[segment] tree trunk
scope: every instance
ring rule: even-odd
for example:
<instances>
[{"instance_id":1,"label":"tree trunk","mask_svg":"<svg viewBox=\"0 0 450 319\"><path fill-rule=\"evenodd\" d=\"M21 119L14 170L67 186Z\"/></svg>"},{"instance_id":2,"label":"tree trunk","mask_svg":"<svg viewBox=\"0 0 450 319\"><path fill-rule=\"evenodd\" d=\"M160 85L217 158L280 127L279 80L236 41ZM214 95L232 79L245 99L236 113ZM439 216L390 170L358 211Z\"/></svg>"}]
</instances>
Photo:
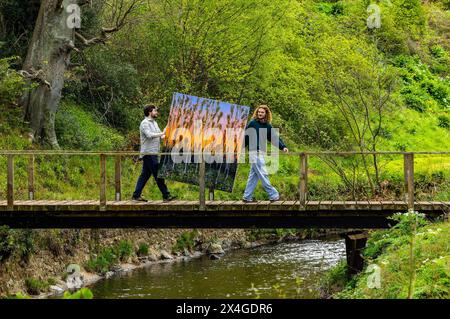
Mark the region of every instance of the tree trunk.
<instances>
[{"instance_id":1,"label":"tree trunk","mask_svg":"<svg viewBox=\"0 0 450 319\"><path fill-rule=\"evenodd\" d=\"M38 85L25 93L21 100L24 111L24 119L30 123L34 141L39 143L48 145L53 148L59 148L55 132L55 115L59 104L64 83L64 74L69 63L71 50L73 49L74 37L74 30L70 28L67 23L70 14L66 10L67 6L71 4L77 4L79 0L42 0L31 43L29 44L27 56L22 69L31 74L39 74L38 78Z\"/></svg>"}]
</instances>

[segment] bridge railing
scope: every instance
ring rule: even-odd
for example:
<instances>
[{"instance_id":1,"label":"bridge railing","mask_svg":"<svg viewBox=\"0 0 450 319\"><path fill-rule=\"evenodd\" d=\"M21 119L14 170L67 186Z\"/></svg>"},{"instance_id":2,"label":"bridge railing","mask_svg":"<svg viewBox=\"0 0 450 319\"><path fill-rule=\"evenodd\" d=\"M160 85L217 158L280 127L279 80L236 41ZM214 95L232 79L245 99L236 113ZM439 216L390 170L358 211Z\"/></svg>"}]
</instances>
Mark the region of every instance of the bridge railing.
<instances>
[{"instance_id":1,"label":"bridge railing","mask_svg":"<svg viewBox=\"0 0 450 319\"><path fill-rule=\"evenodd\" d=\"M329 159L359 157L363 159L363 165L368 161L377 162L381 156L402 156L404 192L401 200L407 202L409 209L413 209L416 198L415 191L415 161L424 167L433 162L430 158L449 158L450 152L352 152L331 152L301 152L279 153L283 157L294 157L299 165L297 193L294 199L298 201L300 206L304 206L310 199L309 182L313 169L309 166L312 160L325 162L330 168L338 165L337 161ZM6 157L7 182L6 189L6 197L8 209L13 210L15 198L14 186L15 172L15 157L28 157L27 169L28 199L35 200L36 195L35 180L36 156L71 156L94 157L98 158L100 163L99 172L99 205L101 209L105 209L107 202L107 158L114 158L114 196L116 201L122 200L122 158L140 156L140 152L91 152L69 151L0 151L0 157ZM198 197L200 209L205 209L206 203L206 163L202 155L200 156L199 171L199 192ZM366 171L368 175L374 174L378 180L377 172L369 171L366 164ZM171 153L148 153L148 155L171 155ZM450 162L445 162L444 166L450 170ZM447 180L448 176L443 174L440 178ZM338 175L343 169L336 169ZM334 200L333 197L327 200Z\"/></svg>"}]
</instances>

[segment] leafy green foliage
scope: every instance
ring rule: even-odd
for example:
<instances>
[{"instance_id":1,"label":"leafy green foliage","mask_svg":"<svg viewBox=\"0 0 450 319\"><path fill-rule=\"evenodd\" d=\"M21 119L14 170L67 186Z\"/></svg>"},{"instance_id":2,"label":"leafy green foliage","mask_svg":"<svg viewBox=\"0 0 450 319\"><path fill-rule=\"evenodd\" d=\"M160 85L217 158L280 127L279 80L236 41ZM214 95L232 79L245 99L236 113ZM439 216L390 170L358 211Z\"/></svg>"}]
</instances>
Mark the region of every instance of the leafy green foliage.
<instances>
[{"instance_id":1,"label":"leafy green foliage","mask_svg":"<svg viewBox=\"0 0 450 319\"><path fill-rule=\"evenodd\" d=\"M28 293L28 294L33 295L39 295L40 293L47 292L50 286L48 282L44 281L34 278L26 278L25 281L25 286Z\"/></svg>"},{"instance_id":2,"label":"leafy green foliage","mask_svg":"<svg viewBox=\"0 0 450 319\"><path fill-rule=\"evenodd\" d=\"M16 60L15 56L7 58L0 59L0 105L8 105L14 103L18 97L24 90L24 81L22 77L15 71L10 68L10 62Z\"/></svg>"},{"instance_id":3,"label":"leafy green foliage","mask_svg":"<svg viewBox=\"0 0 450 319\"><path fill-rule=\"evenodd\" d=\"M104 274L112 269L112 267L122 262L126 262L133 253L133 245L131 241L127 240L121 240L120 242L112 247L105 247L96 255L91 256L84 266L87 271L99 273Z\"/></svg>"},{"instance_id":4,"label":"leafy green foliage","mask_svg":"<svg viewBox=\"0 0 450 319\"><path fill-rule=\"evenodd\" d=\"M100 124L92 114L86 111L80 106L68 101L62 104L57 114L55 123L56 127L56 132L61 147L66 149L91 150L113 150L120 149L123 145L125 141L124 137L111 128Z\"/></svg>"},{"instance_id":5,"label":"leafy green foliage","mask_svg":"<svg viewBox=\"0 0 450 319\"><path fill-rule=\"evenodd\" d=\"M446 129L450 129L450 118L447 116L446 116L443 115L438 117L438 122L439 120L438 126Z\"/></svg>"},{"instance_id":6,"label":"leafy green foliage","mask_svg":"<svg viewBox=\"0 0 450 319\"><path fill-rule=\"evenodd\" d=\"M344 289L350 280L351 279L348 273L348 269L346 260L342 260L342 261L328 271L320 281L320 284L319 284L322 296L327 298L340 291Z\"/></svg>"},{"instance_id":7,"label":"leafy green foliage","mask_svg":"<svg viewBox=\"0 0 450 319\"><path fill-rule=\"evenodd\" d=\"M88 260L84 266L87 271L99 273L104 274L110 270L112 266L116 265L119 261L119 259L115 252L113 248L104 248L97 256L93 256Z\"/></svg>"},{"instance_id":8,"label":"leafy green foliage","mask_svg":"<svg viewBox=\"0 0 450 319\"><path fill-rule=\"evenodd\" d=\"M132 256L133 252L133 246L131 241L127 240L121 240L115 249L118 257L121 262L125 262L126 261Z\"/></svg>"},{"instance_id":9,"label":"leafy green foliage","mask_svg":"<svg viewBox=\"0 0 450 319\"><path fill-rule=\"evenodd\" d=\"M344 10L344 5L342 1L338 1L338 2L331 3L327 2L319 2L317 5L317 10L326 14L335 16L343 14Z\"/></svg>"},{"instance_id":10,"label":"leafy green foliage","mask_svg":"<svg viewBox=\"0 0 450 319\"><path fill-rule=\"evenodd\" d=\"M9 258L9 257L12 253L14 249L14 241L11 235L11 233L8 226L1 226L0 229L0 262L2 262Z\"/></svg>"},{"instance_id":11,"label":"leafy green foliage","mask_svg":"<svg viewBox=\"0 0 450 319\"><path fill-rule=\"evenodd\" d=\"M31 299L31 297L25 294L19 293L16 294L7 296L7 299Z\"/></svg>"},{"instance_id":12,"label":"leafy green foliage","mask_svg":"<svg viewBox=\"0 0 450 319\"><path fill-rule=\"evenodd\" d=\"M400 92L402 95L406 105L411 108L420 112L424 112L430 110L446 109L450 107L450 89L446 80L441 79L432 73L426 65L422 63L418 57L410 57L401 55L395 58L394 65L400 67L400 75L403 80L405 85Z\"/></svg>"},{"instance_id":13,"label":"leafy green foliage","mask_svg":"<svg viewBox=\"0 0 450 319\"><path fill-rule=\"evenodd\" d=\"M136 254L141 257L143 256L147 256L149 252L149 245L145 243L140 243L137 251Z\"/></svg>"},{"instance_id":14,"label":"leafy green foliage","mask_svg":"<svg viewBox=\"0 0 450 319\"><path fill-rule=\"evenodd\" d=\"M69 291L64 292L63 299L93 299L93 295L92 291L88 288L85 288L85 287L71 294Z\"/></svg>"},{"instance_id":15,"label":"leafy green foliage","mask_svg":"<svg viewBox=\"0 0 450 319\"><path fill-rule=\"evenodd\" d=\"M364 271L337 289L331 292L334 298L407 298L412 287L411 298L449 298L450 282L448 239L450 234L450 227L447 222L430 224L421 215L414 212L397 214L394 218L398 223L389 230L376 231L371 234L363 254L366 260L367 265L375 264L380 267L381 287L377 289L367 287L367 282L369 274ZM328 277L337 277L333 273L340 273L338 266L332 270Z\"/></svg>"},{"instance_id":16,"label":"leafy green foliage","mask_svg":"<svg viewBox=\"0 0 450 319\"><path fill-rule=\"evenodd\" d=\"M194 229L194 230L188 232L184 232L180 235L172 249L173 252L181 252L185 250L183 249L189 249L187 250L192 251L195 245L195 239L198 235L198 231Z\"/></svg>"}]
</instances>

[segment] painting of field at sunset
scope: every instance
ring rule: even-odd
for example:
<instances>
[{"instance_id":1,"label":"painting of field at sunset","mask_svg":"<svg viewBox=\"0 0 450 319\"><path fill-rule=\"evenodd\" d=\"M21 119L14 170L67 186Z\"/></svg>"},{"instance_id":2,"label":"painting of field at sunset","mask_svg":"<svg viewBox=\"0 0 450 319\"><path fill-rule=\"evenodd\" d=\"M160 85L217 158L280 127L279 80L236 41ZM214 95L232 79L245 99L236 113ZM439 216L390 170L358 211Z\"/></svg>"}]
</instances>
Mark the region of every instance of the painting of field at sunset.
<instances>
[{"instance_id":1,"label":"painting of field at sunset","mask_svg":"<svg viewBox=\"0 0 450 319\"><path fill-rule=\"evenodd\" d=\"M244 143L244 136L250 107L237 105L215 100L192 96L178 93L174 93L163 148L163 153L170 153L174 155L162 155L161 164L158 176L172 180L198 185L199 164L194 154L202 153L211 155L206 159L206 187L231 192L232 191L237 170L237 160ZM181 163L174 154L186 154Z\"/></svg>"}]
</instances>

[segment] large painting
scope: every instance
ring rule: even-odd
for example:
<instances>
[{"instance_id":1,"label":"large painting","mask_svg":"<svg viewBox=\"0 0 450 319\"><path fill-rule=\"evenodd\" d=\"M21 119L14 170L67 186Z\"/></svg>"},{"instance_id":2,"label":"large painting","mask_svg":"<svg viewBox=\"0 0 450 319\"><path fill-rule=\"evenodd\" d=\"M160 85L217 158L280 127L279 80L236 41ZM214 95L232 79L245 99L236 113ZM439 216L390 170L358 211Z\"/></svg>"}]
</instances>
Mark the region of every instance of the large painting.
<instances>
[{"instance_id":1,"label":"large painting","mask_svg":"<svg viewBox=\"0 0 450 319\"><path fill-rule=\"evenodd\" d=\"M250 111L249 107L193 96L178 93L174 93L170 111L169 120L164 141L163 152L172 154L162 156L159 177L195 185L199 185L199 170L200 152L204 156L206 164L205 183L208 188L232 192L238 165L238 159L244 143L245 129Z\"/></svg>"}]
</instances>

